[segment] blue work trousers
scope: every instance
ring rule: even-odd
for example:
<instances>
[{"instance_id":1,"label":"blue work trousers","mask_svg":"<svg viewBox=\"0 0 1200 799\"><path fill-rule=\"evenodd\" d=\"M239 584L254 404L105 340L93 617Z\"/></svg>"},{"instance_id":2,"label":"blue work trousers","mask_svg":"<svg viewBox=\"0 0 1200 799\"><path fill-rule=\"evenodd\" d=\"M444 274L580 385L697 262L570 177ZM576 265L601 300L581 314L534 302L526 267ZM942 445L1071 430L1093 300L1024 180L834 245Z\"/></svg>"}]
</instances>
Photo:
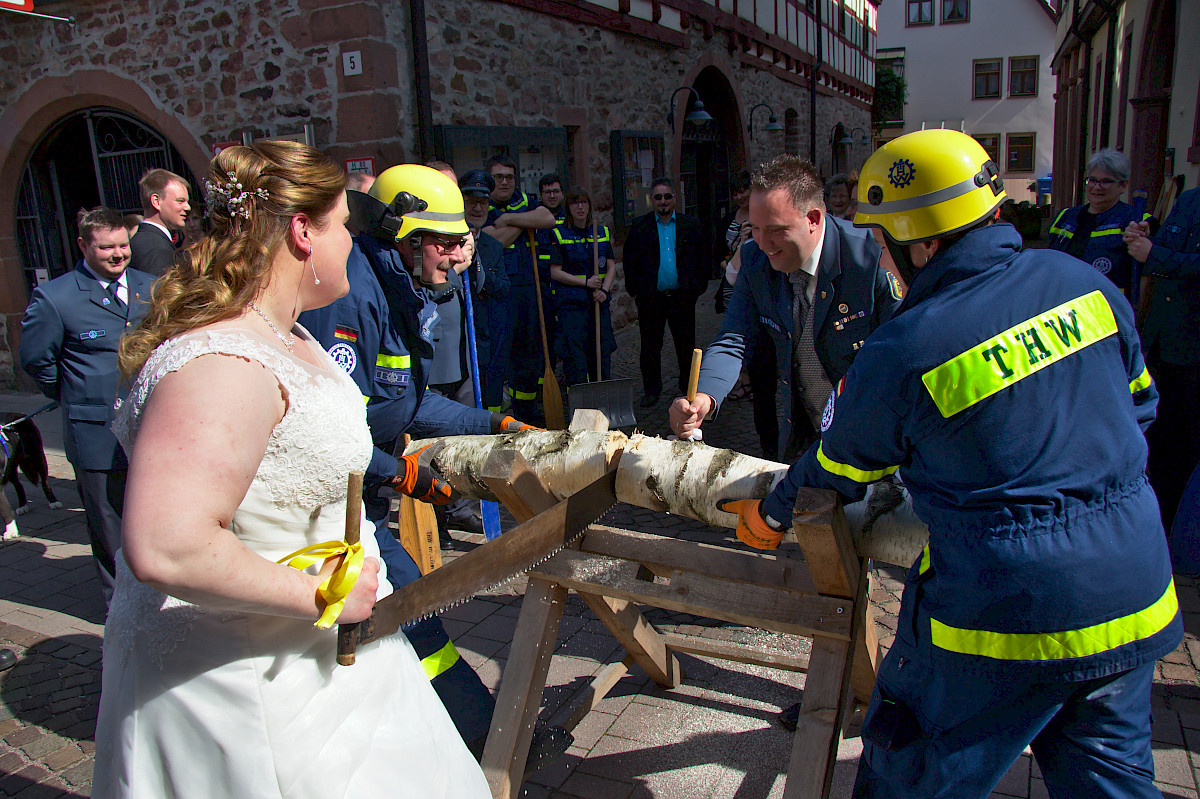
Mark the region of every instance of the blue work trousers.
<instances>
[{"instance_id":1,"label":"blue work trousers","mask_svg":"<svg viewBox=\"0 0 1200 799\"><path fill-rule=\"evenodd\" d=\"M611 327L610 305L607 301L600 306L601 322L601 375L596 375L595 303L584 304L571 301L560 301L558 310L565 383L570 386L590 381L608 380L611 376L611 355L617 346Z\"/></svg>"},{"instance_id":2,"label":"blue work trousers","mask_svg":"<svg viewBox=\"0 0 1200 799\"><path fill-rule=\"evenodd\" d=\"M1065 799L1072 797L1138 799L1162 796L1153 783L1151 740L1151 692L1155 663L1105 677L1082 681L1035 681L1014 677L930 671L893 650L884 659L864 724L864 747L854 791L855 799L969 799L986 797L1029 744L1052 798ZM911 712L911 734L901 729L890 750L871 742L872 723L886 698L902 718Z\"/></svg>"},{"instance_id":3,"label":"blue work trousers","mask_svg":"<svg viewBox=\"0 0 1200 799\"><path fill-rule=\"evenodd\" d=\"M404 631L429 677L434 688L464 741L476 756L481 757L483 744L488 734L495 707L494 698L470 664L459 656L440 619L434 616L404 627ZM386 523L388 503L386 497L368 496L367 501L368 516L376 525L375 531L382 558L387 565L389 581L395 591L420 578L420 571L410 555L392 534Z\"/></svg>"}]
</instances>

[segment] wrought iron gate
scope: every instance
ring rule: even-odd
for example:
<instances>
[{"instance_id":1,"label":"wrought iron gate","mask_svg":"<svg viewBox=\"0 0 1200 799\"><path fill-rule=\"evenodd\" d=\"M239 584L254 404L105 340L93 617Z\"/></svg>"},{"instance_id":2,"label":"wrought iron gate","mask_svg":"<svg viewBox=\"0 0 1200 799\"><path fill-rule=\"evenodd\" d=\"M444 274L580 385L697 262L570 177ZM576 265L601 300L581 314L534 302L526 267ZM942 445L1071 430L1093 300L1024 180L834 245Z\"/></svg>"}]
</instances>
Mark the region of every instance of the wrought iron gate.
<instances>
[{"instance_id":1,"label":"wrought iron gate","mask_svg":"<svg viewBox=\"0 0 1200 799\"><path fill-rule=\"evenodd\" d=\"M68 271L77 260L75 213L79 207L100 204L125 213L141 213L138 179L149 168L167 168L195 184L181 156L164 136L136 117L113 109L94 108L72 113L52 126L33 150L23 172L17 207L17 237L29 289ZM68 170L78 179L80 170L90 170L92 180L60 181L60 170Z\"/></svg>"}]
</instances>

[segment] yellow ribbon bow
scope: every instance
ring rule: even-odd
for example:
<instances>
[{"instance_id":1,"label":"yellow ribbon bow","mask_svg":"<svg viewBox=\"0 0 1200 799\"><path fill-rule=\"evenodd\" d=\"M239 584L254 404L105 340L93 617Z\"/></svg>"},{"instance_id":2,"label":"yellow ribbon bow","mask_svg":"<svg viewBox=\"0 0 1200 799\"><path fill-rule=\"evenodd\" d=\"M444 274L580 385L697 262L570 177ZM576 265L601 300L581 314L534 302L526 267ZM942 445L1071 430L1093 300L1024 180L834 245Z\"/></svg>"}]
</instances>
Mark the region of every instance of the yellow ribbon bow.
<instances>
[{"instance_id":1,"label":"yellow ribbon bow","mask_svg":"<svg viewBox=\"0 0 1200 799\"><path fill-rule=\"evenodd\" d=\"M317 594L324 603L324 610L314 626L325 630L333 626L358 578L365 559L365 551L360 543L349 544L344 541L327 541L302 548L282 558L276 562L301 570L315 563L340 555L344 556L342 562L335 570L317 589Z\"/></svg>"}]
</instances>

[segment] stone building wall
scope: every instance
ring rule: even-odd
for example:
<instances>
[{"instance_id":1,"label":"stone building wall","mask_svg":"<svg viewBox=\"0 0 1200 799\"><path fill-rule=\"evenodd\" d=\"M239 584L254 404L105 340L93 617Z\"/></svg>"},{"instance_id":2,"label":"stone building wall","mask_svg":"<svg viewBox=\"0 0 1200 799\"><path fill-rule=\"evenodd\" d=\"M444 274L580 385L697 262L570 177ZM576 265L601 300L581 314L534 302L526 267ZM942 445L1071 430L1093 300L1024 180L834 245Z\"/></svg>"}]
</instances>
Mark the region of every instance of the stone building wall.
<instances>
[{"instance_id":1,"label":"stone building wall","mask_svg":"<svg viewBox=\"0 0 1200 799\"><path fill-rule=\"evenodd\" d=\"M9 199L0 205L0 388L11 384L9 364L27 299L15 230L15 199L26 161L43 134L59 118L87 107L110 106L136 115L166 135L200 179L216 143L240 139L244 130L258 138L297 133L311 122L317 145L338 159L373 156L379 168L419 157L409 4L332 0L80 0L39 3L39 12L75 16L76 26L0 13L0 185L9 186ZM677 87L693 83L701 70L716 68L730 83L742 138L732 141L731 168L758 163L784 150L784 134L756 132L754 141L745 141L745 116L758 101L768 103L782 122L789 107L797 112L800 154L808 155L808 90L767 70L746 64L724 31L692 25L678 47L633 34L563 19L494 0L427 0L425 8L434 125L560 126L571 129L573 154L585 164L601 221L613 223L609 133L615 129L663 130L668 170L678 159L679 136L666 127L667 99ZM831 126L840 120L849 128L869 125L869 112L840 97L818 97L818 163ZM362 52L363 75L346 77L342 69L342 54L353 49ZM762 108L755 117L757 130L767 122Z\"/></svg>"}]
</instances>

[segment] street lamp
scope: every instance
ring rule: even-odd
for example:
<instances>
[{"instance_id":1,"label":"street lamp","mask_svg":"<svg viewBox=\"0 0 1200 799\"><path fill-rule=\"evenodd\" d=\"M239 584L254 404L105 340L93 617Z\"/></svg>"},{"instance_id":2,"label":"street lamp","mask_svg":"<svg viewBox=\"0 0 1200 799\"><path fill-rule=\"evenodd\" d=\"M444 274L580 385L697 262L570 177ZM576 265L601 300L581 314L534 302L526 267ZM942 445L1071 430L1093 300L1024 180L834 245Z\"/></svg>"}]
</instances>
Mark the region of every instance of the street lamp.
<instances>
[{"instance_id":1,"label":"street lamp","mask_svg":"<svg viewBox=\"0 0 1200 799\"><path fill-rule=\"evenodd\" d=\"M838 143L844 145L852 145L856 144L865 146L870 143L866 133L864 129L860 127L856 127L849 132L844 134L842 138L838 140ZM857 140L854 139L854 133L860 133L861 137Z\"/></svg>"},{"instance_id":2,"label":"street lamp","mask_svg":"<svg viewBox=\"0 0 1200 799\"><path fill-rule=\"evenodd\" d=\"M784 130L784 126L778 122L777 118L770 106L765 103L759 103L751 108L748 116L749 120L748 129L749 137L752 141L754 137L753 118L753 114L756 109L760 107L767 108L769 114L768 123L759 130L770 132L776 132Z\"/></svg>"},{"instance_id":3,"label":"street lamp","mask_svg":"<svg viewBox=\"0 0 1200 799\"><path fill-rule=\"evenodd\" d=\"M692 111L686 114L685 121L700 124L706 124L714 118L704 110L704 105L698 93L694 88L684 85L673 91L669 98L667 119L668 125L673 131L675 118L673 104L675 96L681 91L688 91L695 96L696 100Z\"/></svg>"}]
</instances>

